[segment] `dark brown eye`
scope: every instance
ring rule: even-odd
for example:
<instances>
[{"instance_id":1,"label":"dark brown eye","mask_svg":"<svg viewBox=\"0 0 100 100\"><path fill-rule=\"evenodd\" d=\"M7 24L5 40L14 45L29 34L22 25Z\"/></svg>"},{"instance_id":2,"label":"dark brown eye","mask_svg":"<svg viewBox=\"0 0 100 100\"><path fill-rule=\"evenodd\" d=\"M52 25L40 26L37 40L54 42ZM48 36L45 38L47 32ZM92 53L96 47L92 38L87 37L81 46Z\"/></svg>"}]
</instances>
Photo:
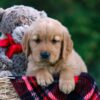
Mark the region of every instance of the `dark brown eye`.
<instances>
[{"instance_id":1,"label":"dark brown eye","mask_svg":"<svg viewBox=\"0 0 100 100\"><path fill-rule=\"evenodd\" d=\"M59 42L60 41L55 40L52 40L52 43L55 44Z\"/></svg>"},{"instance_id":2,"label":"dark brown eye","mask_svg":"<svg viewBox=\"0 0 100 100\"><path fill-rule=\"evenodd\" d=\"M33 40L37 43L40 43L42 41L39 39Z\"/></svg>"}]
</instances>

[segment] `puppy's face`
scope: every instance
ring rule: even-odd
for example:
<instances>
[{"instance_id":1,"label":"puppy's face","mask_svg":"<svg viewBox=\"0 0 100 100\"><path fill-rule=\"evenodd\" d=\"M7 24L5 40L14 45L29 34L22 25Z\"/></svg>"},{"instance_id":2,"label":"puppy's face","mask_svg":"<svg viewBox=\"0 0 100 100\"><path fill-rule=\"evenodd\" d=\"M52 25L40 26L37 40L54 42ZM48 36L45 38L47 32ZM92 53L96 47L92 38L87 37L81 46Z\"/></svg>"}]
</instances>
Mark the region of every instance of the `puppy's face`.
<instances>
[{"instance_id":1,"label":"puppy's face","mask_svg":"<svg viewBox=\"0 0 100 100\"><path fill-rule=\"evenodd\" d=\"M31 51L32 51L32 56L34 60L34 61L44 63L42 62L54 63L58 60L60 56L61 46L62 39L60 35L59 34L55 34L55 35L51 33L52 35L45 33L44 34L40 33L41 34L36 34L31 37L33 38L30 38L30 43L29 43Z\"/></svg>"},{"instance_id":2,"label":"puppy's face","mask_svg":"<svg viewBox=\"0 0 100 100\"><path fill-rule=\"evenodd\" d=\"M57 21L49 19L50 20L46 19L43 19L38 21L32 26L31 26L29 30L25 35L23 39L24 40L23 43L24 50L27 55L27 56L31 54L34 61L35 62L43 64L49 63L50 64L54 64L61 59L66 55L67 56L65 52L69 50L69 49L65 47L65 45L67 46L69 45L64 42L68 40L64 39L68 37L67 36L68 32L65 36L64 33L65 28ZM70 40L69 38L68 42Z\"/></svg>"}]
</instances>

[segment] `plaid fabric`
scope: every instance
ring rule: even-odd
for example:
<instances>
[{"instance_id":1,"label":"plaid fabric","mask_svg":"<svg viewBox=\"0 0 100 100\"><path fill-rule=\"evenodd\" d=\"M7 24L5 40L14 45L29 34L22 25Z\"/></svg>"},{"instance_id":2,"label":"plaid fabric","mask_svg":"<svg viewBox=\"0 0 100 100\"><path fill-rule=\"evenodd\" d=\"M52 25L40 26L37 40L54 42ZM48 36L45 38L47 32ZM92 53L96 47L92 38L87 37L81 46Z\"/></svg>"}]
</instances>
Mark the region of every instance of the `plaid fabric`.
<instances>
[{"instance_id":1,"label":"plaid fabric","mask_svg":"<svg viewBox=\"0 0 100 100\"><path fill-rule=\"evenodd\" d=\"M81 73L81 75L76 77L75 78L75 82L76 86L74 91L69 94L68 95L63 93L59 90L58 83L59 77L54 77L55 81L55 82L47 87L42 87L38 85L37 86L36 79L33 77L28 77L24 76L20 77L20 76L14 78L16 79L11 79L11 81L16 91L21 99L22 100L100 100L100 94L98 89L96 83L90 75L85 73Z\"/></svg>"}]
</instances>

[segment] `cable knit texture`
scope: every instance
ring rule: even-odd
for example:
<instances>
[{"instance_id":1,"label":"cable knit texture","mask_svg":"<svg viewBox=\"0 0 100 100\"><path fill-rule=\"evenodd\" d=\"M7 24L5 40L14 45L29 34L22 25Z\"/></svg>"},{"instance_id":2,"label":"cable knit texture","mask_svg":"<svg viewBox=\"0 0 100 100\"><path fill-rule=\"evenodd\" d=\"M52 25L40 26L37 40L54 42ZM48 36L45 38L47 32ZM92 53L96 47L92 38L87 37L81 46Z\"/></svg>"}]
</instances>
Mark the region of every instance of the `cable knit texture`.
<instances>
[{"instance_id":1,"label":"cable knit texture","mask_svg":"<svg viewBox=\"0 0 100 100\"><path fill-rule=\"evenodd\" d=\"M14 75L20 75L25 74L25 71L27 67L26 64L27 66L27 61L25 56L21 49L21 41L26 30L32 23L34 23L35 20L39 18L47 17L47 14L43 11L39 11L31 7L26 6L22 5L17 5L6 9L0 8L0 74L2 71L2 75L1 73L0 76L4 76L3 75L4 72L4 75L9 76L9 74L7 75L8 72ZM5 72L5 71L7 71L6 75ZM9 40L9 36L11 37Z\"/></svg>"}]
</instances>

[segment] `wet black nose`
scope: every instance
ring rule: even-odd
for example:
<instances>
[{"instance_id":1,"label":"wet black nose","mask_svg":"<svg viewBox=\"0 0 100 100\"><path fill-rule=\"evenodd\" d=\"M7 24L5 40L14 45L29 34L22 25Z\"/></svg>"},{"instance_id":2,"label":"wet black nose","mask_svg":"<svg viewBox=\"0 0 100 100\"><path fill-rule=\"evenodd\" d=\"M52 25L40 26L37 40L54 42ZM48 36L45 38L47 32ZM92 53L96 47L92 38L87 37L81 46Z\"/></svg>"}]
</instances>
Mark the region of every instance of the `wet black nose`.
<instances>
[{"instance_id":1,"label":"wet black nose","mask_svg":"<svg viewBox=\"0 0 100 100\"><path fill-rule=\"evenodd\" d=\"M41 58L44 59L49 59L50 55L50 53L46 51L44 51L40 53Z\"/></svg>"}]
</instances>

